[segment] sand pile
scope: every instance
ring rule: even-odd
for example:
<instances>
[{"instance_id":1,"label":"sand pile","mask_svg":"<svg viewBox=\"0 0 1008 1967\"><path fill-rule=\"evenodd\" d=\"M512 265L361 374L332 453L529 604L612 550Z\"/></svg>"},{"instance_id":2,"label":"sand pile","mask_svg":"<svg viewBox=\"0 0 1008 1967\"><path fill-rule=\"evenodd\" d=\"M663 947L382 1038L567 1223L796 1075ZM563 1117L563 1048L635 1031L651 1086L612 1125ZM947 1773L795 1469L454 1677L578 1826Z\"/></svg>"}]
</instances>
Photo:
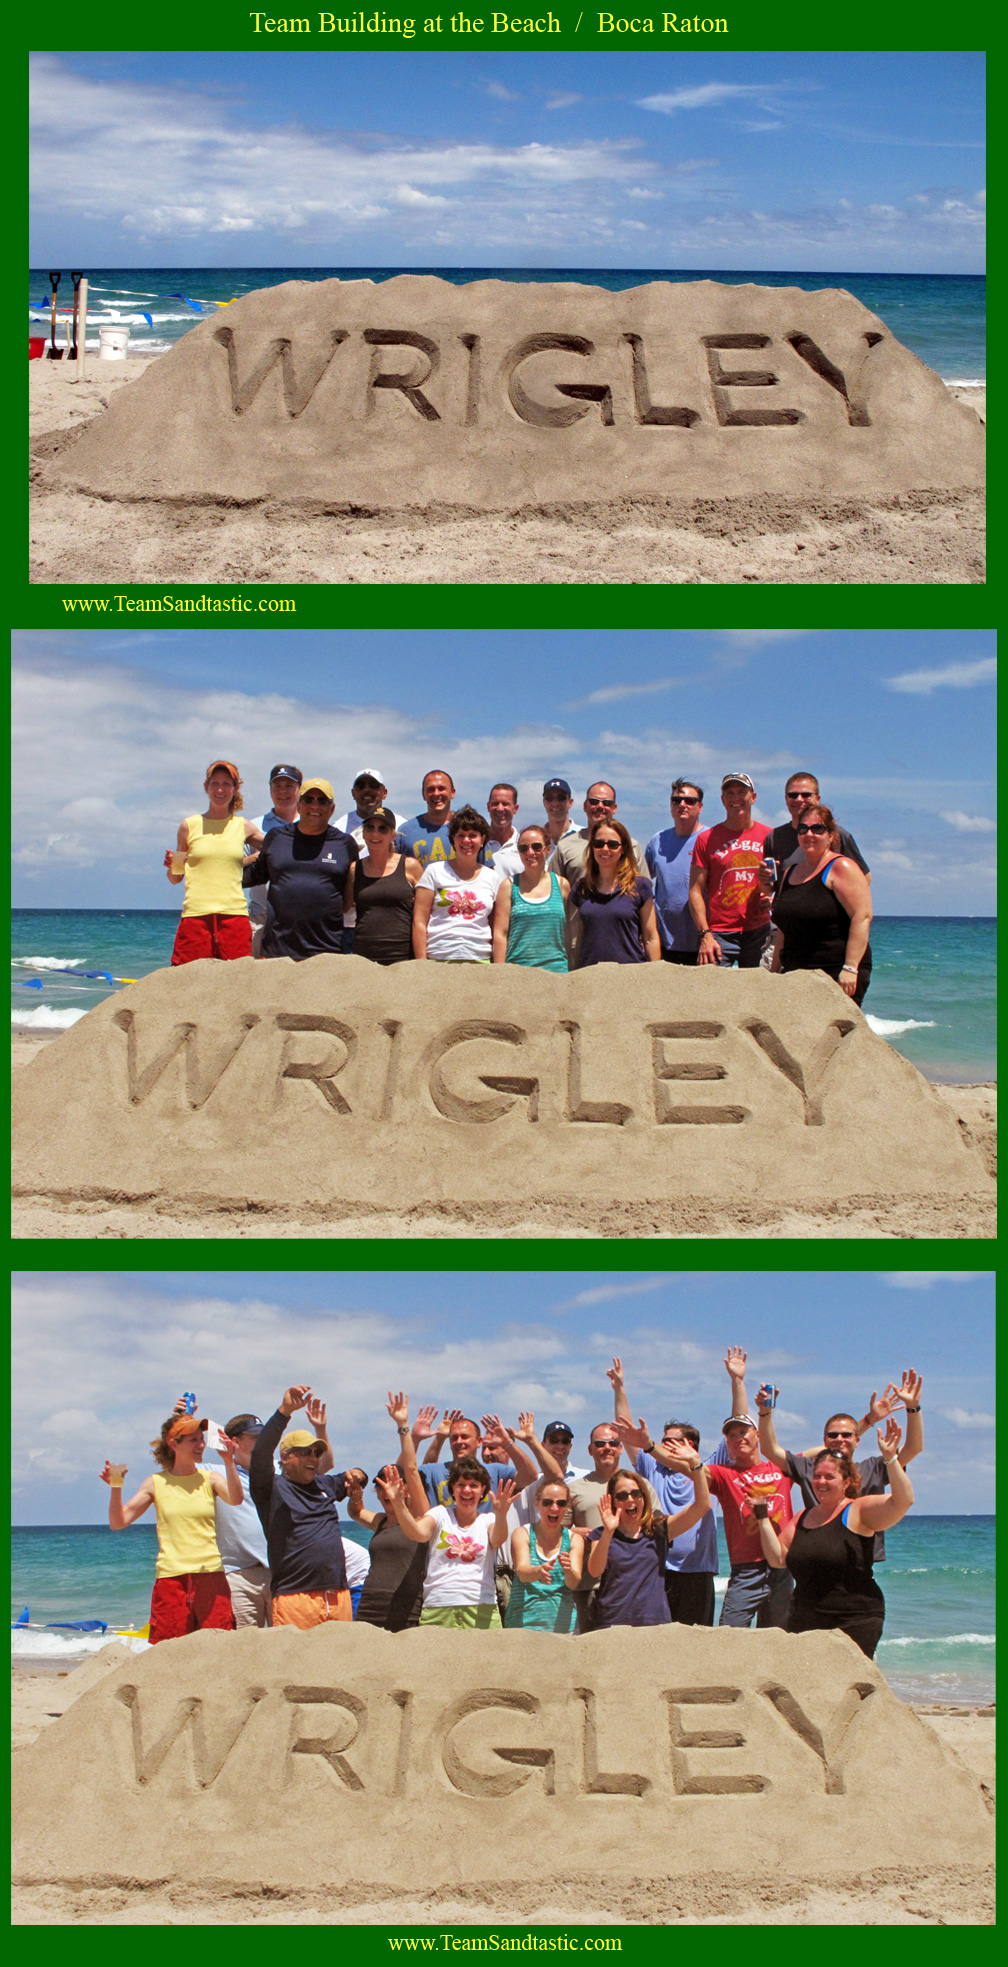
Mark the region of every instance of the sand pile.
<instances>
[{"instance_id":1,"label":"sand pile","mask_svg":"<svg viewBox=\"0 0 1008 1967\"><path fill-rule=\"evenodd\" d=\"M843 1635L665 1629L612 1631L570 1641L532 1632L474 1635L422 1629L394 1636L372 1628L327 1626L312 1632L200 1633L119 1665L15 1759L15 1882L168 1883L228 1892L351 1889L358 1897L415 1895L417 1862L427 1891L477 1885L490 1900L542 1872L605 1901L605 1881L644 1892L630 1918L662 1917L657 1897L679 1879L770 1881L779 1870L827 1889L869 1866L982 1868L992 1853L992 1826L979 1781L887 1687L882 1676Z\"/></svg>"},{"instance_id":2,"label":"sand pile","mask_svg":"<svg viewBox=\"0 0 1008 1967\"><path fill-rule=\"evenodd\" d=\"M480 1207L487 1199L545 1195L588 1218L613 1196L650 1200L675 1223L677 1201L742 1193L767 1201L992 1194L991 1179L945 1103L822 974L604 966L565 976L507 966L407 964L383 970L358 958L320 956L307 962L202 962L154 973L99 1005L14 1077L16 1194L139 1200L161 1197L209 1210L225 1205L401 1208L402 1203Z\"/></svg>"},{"instance_id":3,"label":"sand pile","mask_svg":"<svg viewBox=\"0 0 1008 1967\"><path fill-rule=\"evenodd\" d=\"M574 283L522 284L486 280L460 287L431 276L400 275L388 281L293 282L251 293L189 333L51 461L44 479L108 498L241 505L269 500L326 510L503 512L538 507L571 512L624 499L831 499L975 488L983 483L984 431L977 418L859 302L843 291L656 282L618 294Z\"/></svg>"}]
</instances>

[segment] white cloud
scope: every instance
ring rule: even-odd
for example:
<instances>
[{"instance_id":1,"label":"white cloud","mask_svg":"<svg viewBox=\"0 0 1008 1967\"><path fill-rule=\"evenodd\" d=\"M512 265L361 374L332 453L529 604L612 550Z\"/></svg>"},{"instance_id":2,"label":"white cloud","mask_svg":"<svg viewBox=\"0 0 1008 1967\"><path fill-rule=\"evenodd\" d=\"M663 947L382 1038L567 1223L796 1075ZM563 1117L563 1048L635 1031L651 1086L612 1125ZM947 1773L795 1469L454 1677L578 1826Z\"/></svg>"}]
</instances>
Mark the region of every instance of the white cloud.
<instances>
[{"instance_id":1,"label":"white cloud","mask_svg":"<svg viewBox=\"0 0 1008 1967\"><path fill-rule=\"evenodd\" d=\"M671 1280L666 1276L659 1276L620 1285L606 1284L586 1289L572 1298L554 1304L550 1309L554 1312L562 1312L649 1293L669 1286Z\"/></svg>"},{"instance_id":2,"label":"white cloud","mask_svg":"<svg viewBox=\"0 0 1008 1967\"><path fill-rule=\"evenodd\" d=\"M898 693L927 695L939 688L972 688L995 682L997 671L996 658L990 657L969 662L951 663L942 667L909 672L883 680L884 686Z\"/></svg>"},{"instance_id":3,"label":"white cloud","mask_svg":"<svg viewBox=\"0 0 1008 1967\"><path fill-rule=\"evenodd\" d=\"M991 1413L971 1413L959 1407L938 1408L940 1415L954 1425L963 1429L984 1428L994 1428L997 1424L996 1416Z\"/></svg>"},{"instance_id":4,"label":"white cloud","mask_svg":"<svg viewBox=\"0 0 1008 1967\"><path fill-rule=\"evenodd\" d=\"M557 92L546 101L545 106L547 110L559 110L574 106L584 101L584 97L576 92Z\"/></svg>"},{"instance_id":5,"label":"white cloud","mask_svg":"<svg viewBox=\"0 0 1008 1967\"><path fill-rule=\"evenodd\" d=\"M894 1288L908 1290L928 1290L937 1285L970 1283L990 1277L991 1272L915 1271L892 1271L878 1272L879 1279Z\"/></svg>"},{"instance_id":6,"label":"white cloud","mask_svg":"<svg viewBox=\"0 0 1008 1967\"><path fill-rule=\"evenodd\" d=\"M36 210L69 226L113 222L139 241L262 232L296 235L299 248L350 236L382 216L405 227L403 240L413 240L416 224L451 205L459 238L478 234L488 246L518 234L548 235L564 223L581 239L606 222L607 205L657 169L634 140L555 143L432 142L351 136L292 121L264 129L244 119L233 101L181 86L99 79L77 73L64 58L45 53L32 60L31 140ZM484 85L501 100L516 99L500 84ZM57 180L47 161L57 150L62 160Z\"/></svg>"},{"instance_id":7,"label":"white cloud","mask_svg":"<svg viewBox=\"0 0 1008 1967\"><path fill-rule=\"evenodd\" d=\"M606 686L571 704L570 708L580 708L585 706L611 703L631 698L659 693L682 686L686 678L665 678L643 683Z\"/></svg>"},{"instance_id":8,"label":"white cloud","mask_svg":"<svg viewBox=\"0 0 1008 1967\"><path fill-rule=\"evenodd\" d=\"M655 94L639 100L635 106L669 115L685 110L714 108L725 102L772 96L781 88L787 88L787 84L740 84L711 82L691 87L685 86L672 92Z\"/></svg>"},{"instance_id":9,"label":"white cloud","mask_svg":"<svg viewBox=\"0 0 1008 1967\"><path fill-rule=\"evenodd\" d=\"M966 833L989 833L997 831L997 822L985 816L972 816L958 810L941 810L940 817L956 831Z\"/></svg>"},{"instance_id":10,"label":"white cloud","mask_svg":"<svg viewBox=\"0 0 1008 1967\"><path fill-rule=\"evenodd\" d=\"M503 102L514 102L521 99L517 93L507 89L504 85L497 81L490 81L482 85L485 93Z\"/></svg>"}]
</instances>

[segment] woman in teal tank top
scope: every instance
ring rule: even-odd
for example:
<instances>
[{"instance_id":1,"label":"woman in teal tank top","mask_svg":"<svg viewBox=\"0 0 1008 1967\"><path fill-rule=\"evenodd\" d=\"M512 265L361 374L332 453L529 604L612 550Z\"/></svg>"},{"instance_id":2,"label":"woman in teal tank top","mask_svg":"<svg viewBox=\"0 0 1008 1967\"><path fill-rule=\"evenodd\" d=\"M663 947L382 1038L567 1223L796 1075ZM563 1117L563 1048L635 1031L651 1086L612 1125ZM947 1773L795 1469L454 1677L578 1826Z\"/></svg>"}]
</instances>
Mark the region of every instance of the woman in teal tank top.
<instances>
[{"instance_id":1,"label":"woman in teal tank top","mask_svg":"<svg viewBox=\"0 0 1008 1967\"><path fill-rule=\"evenodd\" d=\"M551 844L544 828L537 824L526 827L520 832L516 848L522 859L522 872L516 880L502 882L495 909L493 937L493 961L566 973L569 967L566 944L566 901L570 885L565 878L547 871L545 863Z\"/></svg>"},{"instance_id":2,"label":"woman in teal tank top","mask_svg":"<svg viewBox=\"0 0 1008 1967\"><path fill-rule=\"evenodd\" d=\"M565 1522L571 1499L566 1481L543 1476L535 1490L537 1521L512 1532L511 1548L514 1577L504 1625L508 1628L523 1628L570 1634L576 1622L576 1602L574 1594L581 1580L583 1538L573 1537Z\"/></svg>"}]
</instances>

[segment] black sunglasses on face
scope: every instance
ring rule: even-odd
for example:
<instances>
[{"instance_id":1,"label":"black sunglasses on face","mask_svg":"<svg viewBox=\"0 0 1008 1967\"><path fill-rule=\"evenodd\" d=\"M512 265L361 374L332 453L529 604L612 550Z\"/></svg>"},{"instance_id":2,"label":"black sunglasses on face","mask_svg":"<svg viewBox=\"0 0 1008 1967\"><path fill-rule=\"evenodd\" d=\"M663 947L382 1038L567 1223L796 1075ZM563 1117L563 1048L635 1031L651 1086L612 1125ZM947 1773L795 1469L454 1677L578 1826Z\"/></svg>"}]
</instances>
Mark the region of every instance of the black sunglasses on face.
<instances>
[{"instance_id":1,"label":"black sunglasses on face","mask_svg":"<svg viewBox=\"0 0 1008 1967\"><path fill-rule=\"evenodd\" d=\"M819 823L807 824L803 824L799 823L796 828L797 835L805 834L824 835L827 830L824 824Z\"/></svg>"}]
</instances>

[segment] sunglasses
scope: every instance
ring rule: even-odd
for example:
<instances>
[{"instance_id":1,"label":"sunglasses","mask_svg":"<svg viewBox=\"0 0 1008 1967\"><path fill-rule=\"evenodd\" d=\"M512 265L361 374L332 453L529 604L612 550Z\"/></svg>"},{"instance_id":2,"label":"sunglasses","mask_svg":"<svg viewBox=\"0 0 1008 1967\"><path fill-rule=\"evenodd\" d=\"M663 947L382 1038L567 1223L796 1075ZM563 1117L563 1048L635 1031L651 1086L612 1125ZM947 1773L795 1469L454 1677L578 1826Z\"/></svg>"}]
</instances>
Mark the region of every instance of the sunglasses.
<instances>
[{"instance_id":1,"label":"sunglasses","mask_svg":"<svg viewBox=\"0 0 1008 1967\"><path fill-rule=\"evenodd\" d=\"M622 851L622 843L618 840L614 842L610 841L596 840L593 845L596 852L600 851L607 852L612 851L617 853Z\"/></svg>"},{"instance_id":2,"label":"sunglasses","mask_svg":"<svg viewBox=\"0 0 1008 1967\"><path fill-rule=\"evenodd\" d=\"M853 1431L827 1430L824 1439L853 1440L856 1438Z\"/></svg>"},{"instance_id":3,"label":"sunglasses","mask_svg":"<svg viewBox=\"0 0 1008 1967\"><path fill-rule=\"evenodd\" d=\"M826 826L821 823L804 824L799 823L796 828L796 833L799 835L803 834L824 835L827 830Z\"/></svg>"},{"instance_id":4,"label":"sunglasses","mask_svg":"<svg viewBox=\"0 0 1008 1967\"><path fill-rule=\"evenodd\" d=\"M615 799L593 799L589 798L585 800L586 807L606 809L614 809L617 803Z\"/></svg>"},{"instance_id":5,"label":"sunglasses","mask_svg":"<svg viewBox=\"0 0 1008 1967\"><path fill-rule=\"evenodd\" d=\"M614 1493L614 1500L639 1504L642 1500L638 1492L634 1491L618 1491Z\"/></svg>"},{"instance_id":6,"label":"sunglasses","mask_svg":"<svg viewBox=\"0 0 1008 1967\"><path fill-rule=\"evenodd\" d=\"M623 1444L617 1439L611 1438L602 1438L596 1437L594 1443L595 1448L615 1447L619 1447Z\"/></svg>"},{"instance_id":7,"label":"sunglasses","mask_svg":"<svg viewBox=\"0 0 1008 1967\"><path fill-rule=\"evenodd\" d=\"M699 798L695 796L677 795L672 794L670 804L700 804Z\"/></svg>"},{"instance_id":8,"label":"sunglasses","mask_svg":"<svg viewBox=\"0 0 1008 1967\"><path fill-rule=\"evenodd\" d=\"M305 804L312 804L325 805L329 803L325 795L320 793L309 793L301 796L300 803Z\"/></svg>"},{"instance_id":9,"label":"sunglasses","mask_svg":"<svg viewBox=\"0 0 1008 1967\"><path fill-rule=\"evenodd\" d=\"M537 842L518 843L518 852L521 854L535 854L545 851L545 844L542 840Z\"/></svg>"}]
</instances>

